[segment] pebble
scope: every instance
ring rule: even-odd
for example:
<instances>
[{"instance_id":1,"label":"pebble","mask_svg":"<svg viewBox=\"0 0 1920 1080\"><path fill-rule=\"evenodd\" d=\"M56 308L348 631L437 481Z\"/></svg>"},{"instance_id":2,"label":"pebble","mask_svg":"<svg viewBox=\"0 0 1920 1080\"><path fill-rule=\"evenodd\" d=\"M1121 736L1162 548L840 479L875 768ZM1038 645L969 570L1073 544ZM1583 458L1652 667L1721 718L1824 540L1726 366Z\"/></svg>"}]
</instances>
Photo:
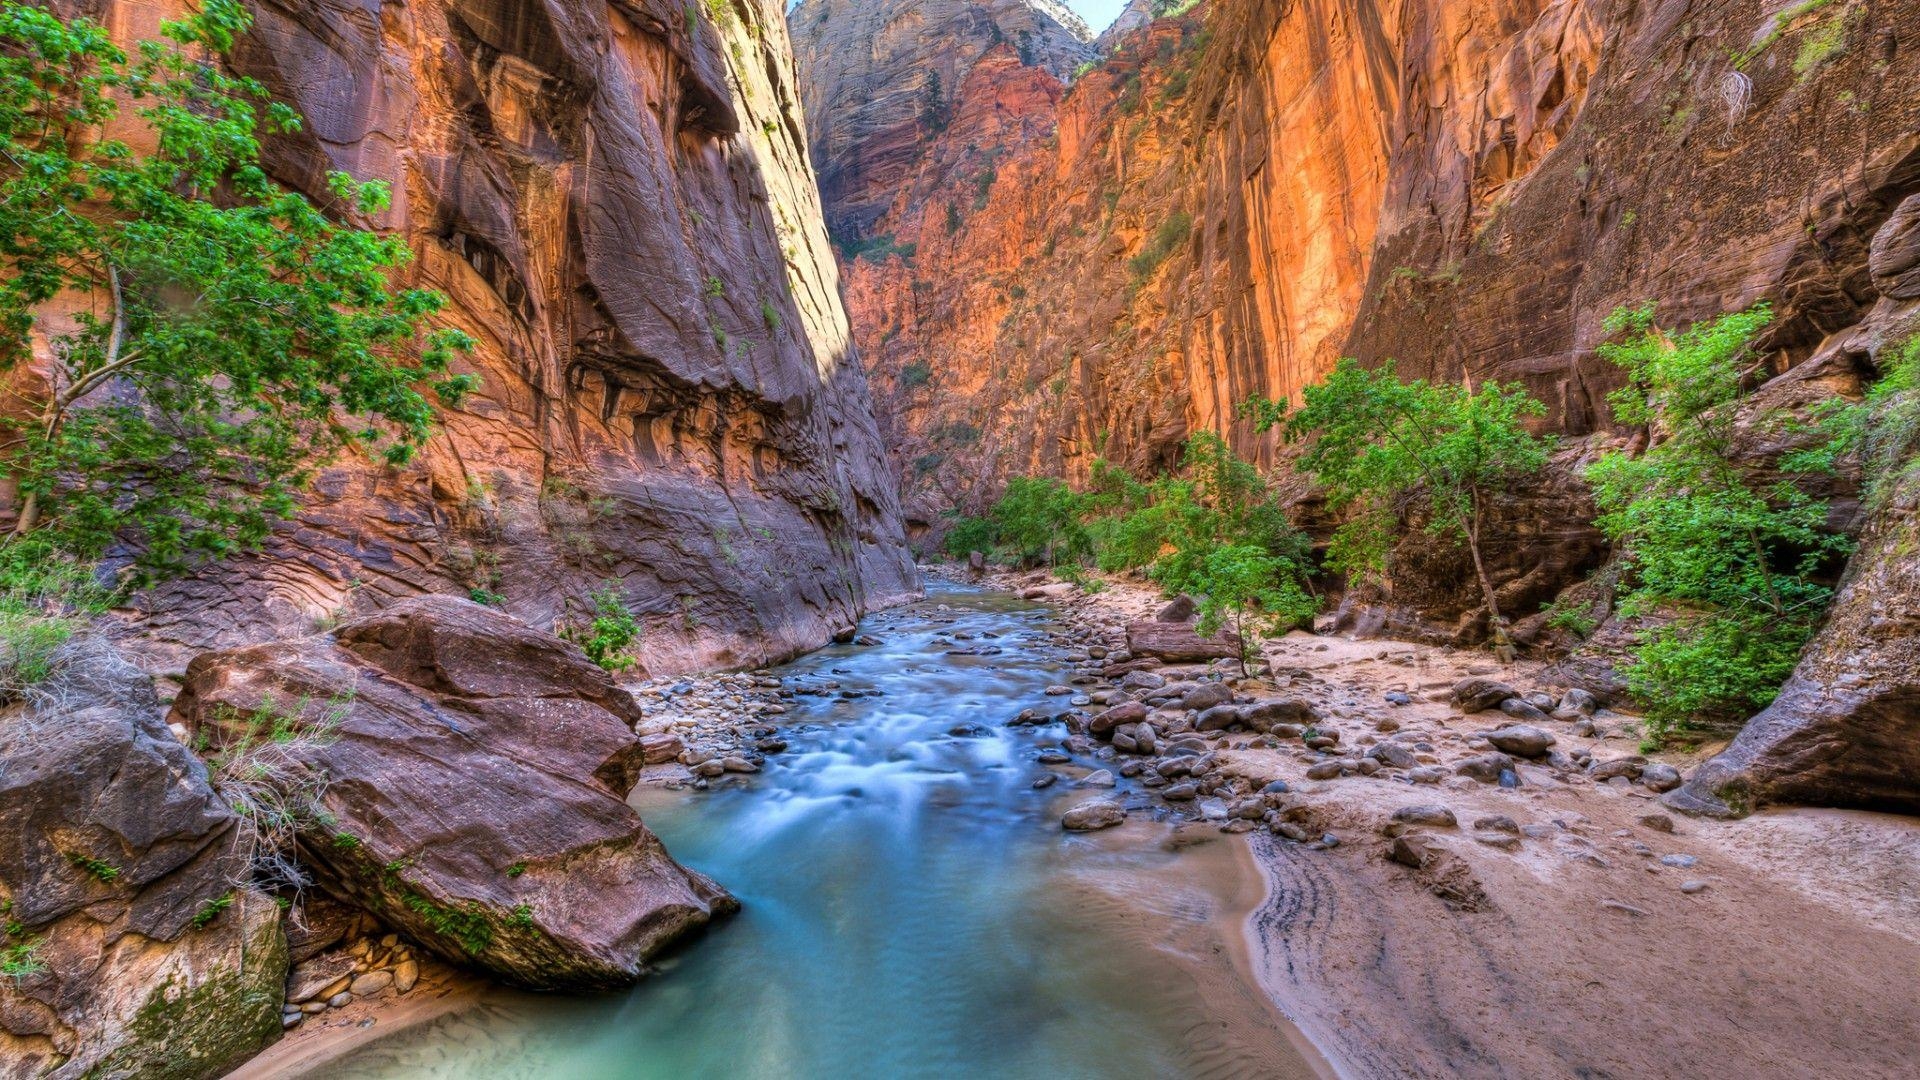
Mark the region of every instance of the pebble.
<instances>
[{"instance_id":1,"label":"pebble","mask_svg":"<svg viewBox=\"0 0 1920 1080\"><path fill-rule=\"evenodd\" d=\"M1059 778L1056 774L1047 773L1039 777L1032 782L1031 787L1036 790L1048 788L1058 782Z\"/></svg>"},{"instance_id":2,"label":"pebble","mask_svg":"<svg viewBox=\"0 0 1920 1080\"><path fill-rule=\"evenodd\" d=\"M326 1003L329 1008L340 1008L352 1002L353 996L350 991L342 991L333 995L327 999Z\"/></svg>"},{"instance_id":3,"label":"pebble","mask_svg":"<svg viewBox=\"0 0 1920 1080\"><path fill-rule=\"evenodd\" d=\"M1679 888L1682 893L1690 895L1696 894L1704 891L1707 887L1707 883L1703 881L1695 879L1690 879L1682 882Z\"/></svg>"},{"instance_id":4,"label":"pebble","mask_svg":"<svg viewBox=\"0 0 1920 1080\"><path fill-rule=\"evenodd\" d=\"M1091 788L1113 788L1117 782L1113 772L1103 769L1089 774L1078 781L1076 786Z\"/></svg>"},{"instance_id":5,"label":"pebble","mask_svg":"<svg viewBox=\"0 0 1920 1080\"><path fill-rule=\"evenodd\" d=\"M1685 869L1694 867L1699 861L1697 857L1684 854L1669 854L1660 857L1659 862L1663 865L1675 868Z\"/></svg>"},{"instance_id":6,"label":"pebble","mask_svg":"<svg viewBox=\"0 0 1920 1080\"><path fill-rule=\"evenodd\" d=\"M1663 793L1679 787L1682 782L1681 774L1672 766L1660 763L1647 764L1640 772L1640 782L1654 792Z\"/></svg>"},{"instance_id":7,"label":"pebble","mask_svg":"<svg viewBox=\"0 0 1920 1080\"><path fill-rule=\"evenodd\" d=\"M386 970L377 970L356 976L352 981L350 991L355 997L367 997L380 993L394 984L394 973Z\"/></svg>"}]
</instances>

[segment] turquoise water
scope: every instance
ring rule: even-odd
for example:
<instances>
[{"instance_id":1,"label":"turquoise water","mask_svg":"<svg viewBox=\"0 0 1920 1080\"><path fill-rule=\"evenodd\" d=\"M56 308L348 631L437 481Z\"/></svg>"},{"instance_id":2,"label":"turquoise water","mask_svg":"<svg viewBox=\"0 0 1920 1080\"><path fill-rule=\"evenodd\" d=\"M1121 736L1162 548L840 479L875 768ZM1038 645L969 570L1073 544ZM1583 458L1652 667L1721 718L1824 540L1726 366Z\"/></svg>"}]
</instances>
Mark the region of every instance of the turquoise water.
<instances>
[{"instance_id":1,"label":"turquoise water","mask_svg":"<svg viewBox=\"0 0 1920 1080\"><path fill-rule=\"evenodd\" d=\"M642 788L633 801L679 859L722 882L743 900L743 912L664 960L658 974L630 992L585 999L499 993L470 1009L378 1041L323 1069L324 1076L649 1078L1120 1077L1257 1074L1246 1055L1193 1045L1195 1026L1221 1026L1171 960L1157 918L1203 924L1217 904L1155 883L1182 858L1161 846L1164 826L1143 825L1087 838L1062 834L1057 814L1075 795L1033 790L1036 752L1065 733L998 726L1067 675L1048 610L1002 595L946 588L919 604L870 618L861 628L881 645L829 647L777 671L795 687L837 682L840 691L880 691L879 696L797 695L785 720L791 748L760 774L705 794ZM1230 1040L1272 1044L1284 1038L1256 1018ZM971 739L947 734L962 721L985 725L991 734ZM954 654L997 647L999 655Z\"/></svg>"}]
</instances>

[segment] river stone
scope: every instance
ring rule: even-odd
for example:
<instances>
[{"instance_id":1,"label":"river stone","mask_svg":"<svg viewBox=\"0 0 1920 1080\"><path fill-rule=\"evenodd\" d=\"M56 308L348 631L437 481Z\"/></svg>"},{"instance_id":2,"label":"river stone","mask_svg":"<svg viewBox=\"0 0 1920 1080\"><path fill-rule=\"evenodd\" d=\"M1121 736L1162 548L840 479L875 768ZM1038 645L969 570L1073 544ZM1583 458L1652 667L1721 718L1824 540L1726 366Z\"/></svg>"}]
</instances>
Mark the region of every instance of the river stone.
<instances>
[{"instance_id":1,"label":"river stone","mask_svg":"<svg viewBox=\"0 0 1920 1080\"><path fill-rule=\"evenodd\" d=\"M1217 682L1201 683L1183 696L1181 702L1182 707L1191 711L1200 712L1231 702L1233 695L1232 690L1222 683Z\"/></svg>"},{"instance_id":2,"label":"river stone","mask_svg":"<svg viewBox=\"0 0 1920 1080\"><path fill-rule=\"evenodd\" d=\"M1163 687L1166 683L1166 679L1161 675L1148 671L1131 671L1121 681L1120 685L1123 690L1134 691L1153 690Z\"/></svg>"},{"instance_id":3,"label":"river stone","mask_svg":"<svg viewBox=\"0 0 1920 1080\"><path fill-rule=\"evenodd\" d=\"M1646 766L1645 759L1636 756L1611 759L1603 761L1595 761L1589 765L1587 771L1589 778L1596 782L1604 782L1617 777L1632 779L1640 776Z\"/></svg>"},{"instance_id":4,"label":"river stone","mask_svg":"<svg viewBox=\"0 0 1920 1080\"><path fill-rule=\"evenodd\" d=\"M496 610L453 597L425 596L403 600L324 635L200 655L189 666L172 715L215 749L246 735L239 721L274 703L323 703L297 723L327 715L331 738L288 744L291 771L329 777L324 817L302 827L304 865L328 892L363 909L427 950L525 988L586 990L627 985L641 976L650 957L738 904L713 882L676 864L626 801L642 763L638 704L578 648ZM357 838L352 846L333 842L342 833Z\"/></svg>"},{"instance_id":5,"label":"river stone","mask_svg":"<svg viewBox=\"0 0 1920 1080\"><path fill-rule=\"evenodd\" d=\"M1421 804L1399 808L1392 815L1392 819L1395 823L1441 827L1455 827L1457 823L1456 815L1449 808L1432 804Z\"/></svg>"},{"instance_id":6,"label":"river stone","mask_svg":"<svg viewBox=\"0 0 1920 1080\"><path fill-rule=\"evenodd\" d=\"M356 976L352 981L349 988L356 997L367 997L375 995L391 987L394 981L393 972L385 970L375 970Z\"/></svg>"},{"instance_id":7,"label":"river stone","mask_svg":"<svg viewBox=\"0 0 1920 1080\"><path fill-rule=\"evenodd\" d=\"M1529 725L1512 725L1484 733L1483 737L1497 749L1505 753L1523 757L1543 757L1557 741L1556 737L1546 730Z\"/></svg>"},{"instance_id":8,"label":"river stone","mask_svg":"<svg viewBox=\"0 0 1920 1080\"><path fill-rule=\"evenodd\" d=\"M1419 763L1413 752L1397 742L1389 741L1378 744L1367 751L1366 756L1390 768L1409 769L1416 767Z\"/></svg>"},{"instance_id":9,"label":"river stone","mask_svg":"<svg viewBox=\"0 0 1920 1080\"><path fill-rule=\"evenodd\" d=\"M1117 803L1107 800L1094 800L1073 807L1064 814L1062 820L1063 828L1070 831L1091 831L1117 826L1126 819L1126 810Z\"/></svg>"},{"instance_id":10,"label":"river stone","mask_svg":"<svg viewBox=\"0 0 1920 1080\"><path fill-rule=\"evenodd\" d=\"M1344 771L1344 762L1338 759L1316 762L1306 770L1306 778L1312 780L1328 780L1340 777Z\"/></svg>"},{"instance_id":11,"label":"river stone","mask_svg":"<svg viewBox=\"0 0 1920 1080\"><path fill-rule=\"evenodd\" d=\"M1458 774L1483 783L1498 783L1503 773L1513 769L1513 760L1503 752L1489 752L1464 759L1457 763L1454 771Z\"/></svg>"},{"instance_id":12,"label":"river stone","mask_svg":"<svg viewBox=\"0 0 1920 1080\"><path fill-rule=\"evenodd\" d=\"M1235 705L1217 705L1202 712L1194 721L1195 730L1201 732L1224 731L1243 722L1243 714L1240 708Z\"/></svg>"},{"instance_id":13,"label":"river stone","mask_svg":"<svg viewBox=\"0 0 1920 1080\"><path fill-rule=\"evenodd\" d=\"M1150 724L1142 722L1120 726L1114 730L1112 742L1115 748L1123 752L1145 755L1153 754L1156 747L1156 736Z\"/></svg>"},{"instance_id":14,"label":"river stone","mask_svg":"<svg viewBox=\"0 0 1920 1080\"><path fill-rule=\"evenodd\" d=\"M1075 786L1086 788L1111 788L1116 786L1117 781L1113 772L1103 769L1089 774L1078 781Z\"/></svg>"},{"instance_id":15,"label":"river stone","mask_svg":"<svg viewBox=\"0 0 1920 1080\"><path fill-rule=\"evenodd\" d=\"M1103 738L1111 736L1115 729L1122 725L1132 724L1145 719L1150 713L1148 706L1140 702L1129 701L1094 715L1088 722L1087 730L1089 734Z\"/></svg>"},{"instance_id":16,"label":"river stone","mask_svg":"<svg viewBox=\"0 0 1920 1080\"><path fill-rule=\"evenodd\" d=\"M1183 623L1192 620L1196 612L1196 602L1192 596L1182 593L1160 609L1155 617L1158 622Z\"/></svg>"},{"instance_id":17,"label":"river stone","mask_svg":"<svg viewBox=\"0 0 1920 1080\"><path fill-rule=\"evenodd\" d=\"M1662 793L1673 790L1681 785L1682 779L1681 774L1672 766L1661 763L1653 763L1645 766L1640 773L1640 782L1655 793Z\"/></svg>"},{"instance_id":18,"label":"river stone","mask_svg":"<svg viewBox=\"0 0 1920 1080\"><path fill-rule=\"evenodd\" d=\"M1318 711L1308 702L1299 698L1283 697L1259 701L1243 708L1243 717L1247 723L1262 730L1280 734L1275 729L1281 724L1308 725L1318 719Z\"/></svg>"},{"instance_id":19,"label":"river stone","mask_svg":"<svg viewBox=\"0 0 1920 1080\"><path fill-rule=\"evenodd\" d=\"M397 994L403 995L409 992L418 981L419 969L417 961L409 957L396 965L393 971L394 977L394 987Z\"/></svg>"},{"instance_id":20,"label":"river stone","mask_svg":"<svg viewBox=\"0 0 1920 1080\"><path fill-rule=\"evenodd\" d=\"M1572 711L1590 717L1598 710L1598 704L1594 695L1586 690L1578 688L1571 688L1564 693L1559 703L1559 709Z\"/></svg>"},{"instance_id":21,"label":"river stone","mask_svg":"<svg viewBox=\"0 0 1920 1080\"><path fill-rule=\"evenodd\" d=\"M1516 720L1528 724L1546 723L1550 720L1548 714L1535 705L1521 698L1508 698L1498 704L1499 711Z\"/></svg>"},{"instance_id":22,"label":"river stone","mask_svg":"<svg viewBox=\"0 0 1920 1080\"><path fill-rule=\"evenodd\" d=\"M289 974L285 991L285 1001L297 1004L314 999L327 997L345 987L353 968L353 956L345 953L331 953L309 959L295 966Z\"/></svg>"},{"instance_id":23,"label":"river stone","mask_svg":"<svg viewBox=\"0 0 1920 1080\"><path fill-rule=\"evenodd\" d=\"M1453 706L1463 713L1474 713L1497 707L1502 702L1517 695L1517 691L1508 684L1487 678L1475 676L1464 679L1456 683L1451 690L1450 699Z\"/></svg>"}]
</instances>

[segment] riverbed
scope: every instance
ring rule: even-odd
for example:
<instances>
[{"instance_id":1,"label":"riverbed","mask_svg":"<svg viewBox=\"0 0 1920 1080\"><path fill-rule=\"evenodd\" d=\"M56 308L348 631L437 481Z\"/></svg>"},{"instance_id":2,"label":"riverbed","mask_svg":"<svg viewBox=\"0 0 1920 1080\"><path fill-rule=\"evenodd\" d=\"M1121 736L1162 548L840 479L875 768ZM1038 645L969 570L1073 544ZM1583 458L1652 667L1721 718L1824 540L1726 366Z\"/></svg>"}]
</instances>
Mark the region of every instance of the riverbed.
<instances>
[{"instance_id":1,"label":"riverbed","mask_svg":"<svg viewBox=\"0 0 1920 1080\"><path fill-rule=\"evenodd\" d=\"M1003 727L1071 672L1052 610L991 591L939 584L925 601L868 618L859 630L872 644L833 645L774 671L795 693L781 733L790 746L759 772L702 792L642 786L631 800L677 858L722 882L743 900L743 912L663 961L655 975L630 992L581 999L490 990L453 1012L373 1040L310 1073L332 1077L1157 1077L1310 1076L1325 1070L1248 974L1242 928L1265 888L1240 837L1158 815L1143 797L1126 827L1086 836L1061 831L1060 810L1098 792L1071 787L1096 761L1048 769L1034 760L1065 737L1064 727ZM1041 790L1033 782L1053 771L1068 778Z\"/></svg>"}]
</instances>

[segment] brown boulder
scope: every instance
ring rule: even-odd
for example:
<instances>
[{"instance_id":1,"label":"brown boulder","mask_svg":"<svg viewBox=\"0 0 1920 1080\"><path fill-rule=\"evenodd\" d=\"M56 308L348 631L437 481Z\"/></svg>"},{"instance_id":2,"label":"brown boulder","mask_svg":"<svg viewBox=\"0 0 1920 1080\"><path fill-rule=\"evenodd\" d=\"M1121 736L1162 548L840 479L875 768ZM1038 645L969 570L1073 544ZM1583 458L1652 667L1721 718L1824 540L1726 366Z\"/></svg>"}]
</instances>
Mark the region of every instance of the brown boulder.
<instances>
[{"instance_id":1,"label":"brown boulder","mask_svg":"<svg viewBox=\"0 0 1920 1080\"><path fill-rule=\"evenodd\" d=\"M345 625L337 634L199 656L190 666L173 714L216 749L246 736L261 714L289 717L309 737L290 744L289 755L308 776L327 780L322 802L331 820L302 825L303 852L323 887L441 955L520 985L545 989L608 988L637 980L647 959L678 937L737 905L721 888L676 864L624 800L643 759L640 741L630 729L640 710L581 650L492 609L449 597L421 597Z\"/></svg>"},{"instance_id":2,"label":"brown boulder","mask_svg":"<svg viewBox=\"0 0 1920 1080\"><path fill-rule=\"evenodd\" d=\"M1496 708L1509 698L1517 697L1518 692L1511 686L1499 681L1482 677L1469 677L1456 683L1451 690L1450 700L1454 708L1469 714Z\"/></svg>"},{"instance_id":3,"label":"brown boulder","mask_svg":"<svg viewBox=\"0 0 1920 1080\"><path fill-rule=\"evenodd\" d=\"M1137 656L1148 656L1171 662L1186 662L1236 658L1240 655L1240 641L1236 635L1223 631L1209 637L1202 637L1191 624L1155 621L1129 623L1126 628L1128 650Z\"/></svg>"},{"instance_id":4,"label":"brown boulder","mask_svg":"<svg viewBox=\"0 0 1920 1080\"><path fill-rule=\"evenodd\" d=\"M278 906L245 884L249 868L237 839L238 820L212 789L206 769L161 723L149 680L109 652L79 656L48 692L71 709L57 716L13 714L0 722L0 895L7 900L0 943L31 969L0 981L0 1076L174 1076L183 1061L194 1061L193 1075L218 1075L276 1039L287 954Z\"/></svg>"}]
</instances>

